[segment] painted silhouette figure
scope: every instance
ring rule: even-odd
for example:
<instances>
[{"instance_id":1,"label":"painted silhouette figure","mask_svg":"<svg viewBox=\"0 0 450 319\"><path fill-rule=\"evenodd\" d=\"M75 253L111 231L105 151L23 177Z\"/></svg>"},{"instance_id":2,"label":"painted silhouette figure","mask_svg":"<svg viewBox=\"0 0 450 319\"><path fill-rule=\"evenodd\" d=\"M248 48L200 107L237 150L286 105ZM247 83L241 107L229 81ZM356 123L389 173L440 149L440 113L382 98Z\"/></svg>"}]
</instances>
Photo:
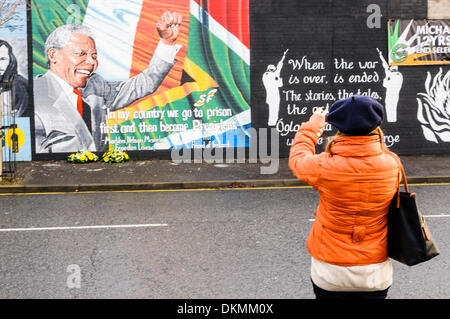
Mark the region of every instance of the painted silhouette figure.
<instances>
[{"instance_id":1,"label":"painted silhouette figure","mask_svg":"<svg viewBox=\"0 0 450 319\"><path fill-rule=\"evenodd\" d=\"M400 92L402 87L403 80L403 76L398 70L398 66L389 66L382 54L380 50L377 48L383 66L385 71L385 77L383 81L383 85L386 89L385 104L386 114L386 118L388 122L397 122L397 108L399 97Z\"/></svg>"},{"instance_id":2,"label":"painted silhouette figure","mask_svg":"<svg viewBox=\"0 0 450 319\"><path fill-rule=\"evenodd\" d=\"M283 55L282 59L278 62L277 66L272 64L268 65L266 72L263 75L262 79L266 92L266 103L268 104L269 112L268 122L268 126L275 126L278 119L280 103L280 95L279 88L283 86L283 81L280 77L280 73L283 66L284 60L288 51L287 49Z\"/></svg>"}]
</instances>

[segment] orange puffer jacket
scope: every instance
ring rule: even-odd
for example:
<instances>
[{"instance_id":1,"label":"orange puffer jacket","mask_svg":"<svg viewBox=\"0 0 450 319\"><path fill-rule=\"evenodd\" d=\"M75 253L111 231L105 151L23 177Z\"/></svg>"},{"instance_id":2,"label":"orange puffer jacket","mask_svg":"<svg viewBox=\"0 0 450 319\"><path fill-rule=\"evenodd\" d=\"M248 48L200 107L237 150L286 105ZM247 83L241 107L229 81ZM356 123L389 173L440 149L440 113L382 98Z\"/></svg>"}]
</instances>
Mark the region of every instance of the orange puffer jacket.
<instances>
[{"instance_id":1,"label":"orange puffer jacket","mask_svg":"<svg viewBox=\"0 0 450 319\"><path fill-rule=\"evenodd\" d=\"M378 136L344 136L336 138L331 149L332 155L325 152L315 156L315 146L323 130L320 121L311 120L302 125L296 134L290 151L289 166L293 173L301 180L309 184L319 191L320 195L319 206L315 213L316 218L314 222L307 241L307 249L315 259L325 262L342 266L365 265L383 262L388 258L387 251L387 215L389 206L398 188L399 178L398 157L393 153L382 149Z\"/></svg>"}]
</instances>

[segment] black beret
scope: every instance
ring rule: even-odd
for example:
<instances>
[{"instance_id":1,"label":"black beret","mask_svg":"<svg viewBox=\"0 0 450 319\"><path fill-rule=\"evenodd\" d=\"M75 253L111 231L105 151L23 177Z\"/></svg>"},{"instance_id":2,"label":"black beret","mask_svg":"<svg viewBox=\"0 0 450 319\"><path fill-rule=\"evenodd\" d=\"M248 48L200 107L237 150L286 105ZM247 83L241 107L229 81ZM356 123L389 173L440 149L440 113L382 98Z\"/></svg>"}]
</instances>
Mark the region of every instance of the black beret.
<instances>
[{"instance_id":1,"label":"black beret","mask_svg":"<svg viewBox=\"0 0 450 319\"><path fill-rule=\"evenodd\" d=\"M336 101L331 107L327 116L326 121L330 124L334 126L342 132L349 135L365 135L371 132L383 122L384 116L384 107L377 101L371 97L356 95L354 95L348 98Z\"/></svg>"}]
</instances>

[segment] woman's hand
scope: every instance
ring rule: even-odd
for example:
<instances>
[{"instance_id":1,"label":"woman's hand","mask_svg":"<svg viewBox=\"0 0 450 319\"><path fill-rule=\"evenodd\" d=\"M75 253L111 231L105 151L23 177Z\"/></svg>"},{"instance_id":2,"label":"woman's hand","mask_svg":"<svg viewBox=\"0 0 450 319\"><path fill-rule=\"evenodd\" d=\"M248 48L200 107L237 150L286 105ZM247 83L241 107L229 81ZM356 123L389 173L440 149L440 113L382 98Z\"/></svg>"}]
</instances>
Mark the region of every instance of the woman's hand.
<instances>
[{"instance_id":1,"label":"woman's hand","mask_svg":"<svg viewBox=\"0 0 450 319\"><path fill-rule=\"evenodd\" d=\"M328 113L328 111L323 109L324 108L320 107L314 112L310 118L310 121L315 122L317 122L321 127L322 129L326 124L326 116Z\"/></svg>"}]
</instances>

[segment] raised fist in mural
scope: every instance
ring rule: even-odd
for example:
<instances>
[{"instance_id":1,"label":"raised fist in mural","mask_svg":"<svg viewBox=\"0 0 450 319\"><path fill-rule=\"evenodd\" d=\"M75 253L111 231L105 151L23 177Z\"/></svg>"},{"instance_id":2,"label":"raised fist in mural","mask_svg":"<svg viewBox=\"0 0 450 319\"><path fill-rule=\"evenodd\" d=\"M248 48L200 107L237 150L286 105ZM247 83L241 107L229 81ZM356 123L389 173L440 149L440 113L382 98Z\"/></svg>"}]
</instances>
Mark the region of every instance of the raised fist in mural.
<instances>
[{"instance_id":1,"label":"raised fist in mural","mask_svg":"<svg viewBox=\"0 0 450 319\"><path fill-rule=\"evenodd\" d=\"M179 13L175 12L168 12L163 13L157 24L157 30L162 41L163 42L170 45L174 44L178 36L179 32L180 25L182 22L182 17Z\"/></svg>"}]
</instances>

